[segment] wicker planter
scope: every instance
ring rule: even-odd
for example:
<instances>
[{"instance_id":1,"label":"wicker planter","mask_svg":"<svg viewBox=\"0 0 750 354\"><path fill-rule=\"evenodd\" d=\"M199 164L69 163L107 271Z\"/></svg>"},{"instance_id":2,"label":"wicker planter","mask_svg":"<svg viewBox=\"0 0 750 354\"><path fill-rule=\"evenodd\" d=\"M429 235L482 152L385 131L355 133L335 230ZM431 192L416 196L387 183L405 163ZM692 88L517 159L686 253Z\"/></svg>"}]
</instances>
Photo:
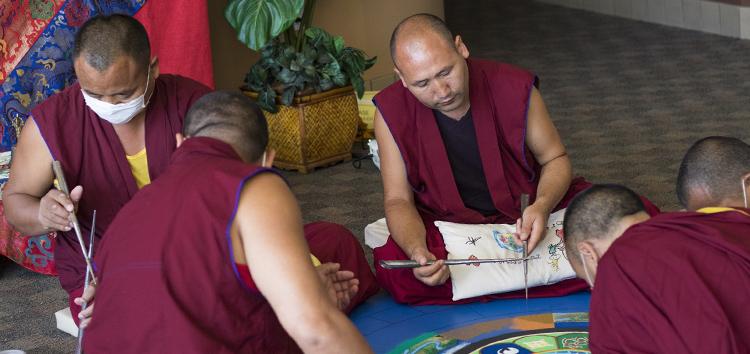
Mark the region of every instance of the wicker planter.
<instances>
[{"instance_id":1,"label":"wicker planter","mask_svg":"<svg viewBox=\"0 0 750 354\"><path fill-rule=\"evenodd\" d=\"M277 151L274 166L282 169L295 170L306 173L315 168L351 159L351 150L356 135L359 119L356 96L351 86L349 86L320 93L295 98L293 107L280 105L278 113L265 112L269 128L269 146ZM253 91L242 90L248 96L256 100L257 94Z\"/></svg>"}]
</instances>

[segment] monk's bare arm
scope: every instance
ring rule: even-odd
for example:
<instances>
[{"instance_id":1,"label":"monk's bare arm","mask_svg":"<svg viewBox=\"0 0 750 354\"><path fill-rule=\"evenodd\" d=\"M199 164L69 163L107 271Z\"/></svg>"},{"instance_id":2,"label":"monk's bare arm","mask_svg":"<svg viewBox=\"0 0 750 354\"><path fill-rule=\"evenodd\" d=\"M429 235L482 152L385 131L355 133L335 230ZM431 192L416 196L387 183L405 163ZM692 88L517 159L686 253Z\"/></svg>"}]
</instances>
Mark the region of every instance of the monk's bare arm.
<instances>
[{"instance_id":1,"label":"monk's bare arm","mask_svg":"<svg viewBox=\"0 0 750 354\"><path fill-rule=\"evenodd\" d=\"M15 150L13 154L9 179L3 191L3 200L6 219L21 233L34 235L41 234L54 230L69 230L69 210L73 210L73 203L62 192L55 190L49 190L54 178L51 166L52 158L46 145L33 118L29 118L23 128Z\"/></svg>"},{"instance_id":2,"label":"monk's bare arm","mask_svg":"<svg viewBox=\"0 0 750 354\"><path fill-rule=\"evenodd\" d=\"M282 325L305 353L371 353L364 339L349 320L331 301L310 260L309 250L304 238L300 212L296 200L282 179L270 173L264 173L253 178L243 189L234 224L238 229L252 277L261 292L269 302Z\"/></svg>"},{"instance_id":3,"label":"monk's bare arm","mask_svg":"<svg viewBox=\"0 0 750 354\"><path fill-rule=\"evenodd\" d=\"M382 178L384 189L384 206L388 228L394 240L409 258L418 262L423 265L428 261L437 258L427 249L426 232L423 221L416 208L411 187L408 182L404 162L396 143L380 112L376 111L374 126L378 145ZM426 284L431 286L443 284L451 276L448 268L441 260L432 265L416 268L412 271L416 278Z\"/></svg>"},{"instance_id":4,"label":"monk's bare arm","mask_svg":"<svg viewBox=\"0 0 750 354\"><path fill-rule=\"evenodd\" d=\"M376 111L374 124L379 153L382 179L384 190L384 206L388 227L394 240L409 257L414 249L421 248L427 249L425 227L415 205L411 188L408 182L404 163L397 145L379 111Z\"/></svg>"},{"instance_id":5,"label":"monk's bare arm","mask_svg":"<svg viewBox=\"0 0 750 354\"><path fill-rule=\"evenodd\" d=\"M526 143L536 160L542 165L535 202L523 213L521 223L522 227L520 232L521 238L529 240L529 249L533 250L541 239L546 228L546 224L550 213L560 201L567 191L572 177L571 164L561 139L550 117L540 93L534 88L531 94L527 123Z\"/></svg>"},{"instance_id":6,"label":"monk's bare arm","mask_svg":"<svg viewBox=\"0 0 750 354\"><path fill-rule=\"evenodd\" d=\"M532 91L528 115L526 143L538 162L542 166L535 204L541 202L548 212L554 209L568 190L572 176L572 168L564 146L556 128L549 115L541 95L535 87Z\"/></svg>"}]
</instances>

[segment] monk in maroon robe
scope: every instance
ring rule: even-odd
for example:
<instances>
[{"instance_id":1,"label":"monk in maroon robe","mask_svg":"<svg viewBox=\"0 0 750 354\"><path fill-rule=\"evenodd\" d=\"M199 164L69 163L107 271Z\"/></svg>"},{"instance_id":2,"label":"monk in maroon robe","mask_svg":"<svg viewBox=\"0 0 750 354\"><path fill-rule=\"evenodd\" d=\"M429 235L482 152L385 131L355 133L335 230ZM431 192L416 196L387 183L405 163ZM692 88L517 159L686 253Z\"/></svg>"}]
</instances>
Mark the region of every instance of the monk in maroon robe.
<instances>
[{"instance_id":1,"label":"monk in maroon robe","mask_svg":"<svg viewBox=\"0 0 750 354\"><path fill-rule=\"evenodd\" d=\"M538 80L532 73L510 65L468 58L469 52L459 35L454 38L443 22L434 16L421 14L407 18L395 30L391 38L391 52L400 80L382 91L373 99L376 105L375 130L379 147L384 188L385 215L391 235L385 245L374 250L376 273L380 284L390 292L397 301L415 304L434 304L451 303L452 293L449 268L440 261L413 270L383 270L378 263L382 259L413 259L423 264L430 259L445 259L447 255L443 239L433 222L437 220L468 224L491 223L518 224L519 240L528 240L531 252L542 236L550 213L565 207L572 196L590 185L581 178L572 179L569 158L537 88ZM568 280L557 284L530 289L529 297L562 295L584 289L586 284L578 280ZM523 193L530 195L531 205L521 214L520 197ZM490 298L523 297L524 291L494 295ZM482 297L463 301L473 301L491 297ZM654 212L659 210L649 203Z\"/></svg>"},{"instance_id":2,"label":"monk in maroon robe","mask_svg":"<svg viewBox=\"0 0 750 354\"><path fill-rule=\"evenodd\" d=\"M19 231L26 234L39 234L57 230L55 257L61 285L70 296L71 311L76 322L80 307L72 302L82 291L86 266L76 237L69 224L75 207L87 248L93 211L97 210L95 241L99 240L120 208L135 195L140 186L156 178L163 172L176 145L175 134L181 131L183 118L191 104L210 89L192 80L174 75L159 75L158 59L151 57L147 34L142 25L132 18L121 14L90 19L77 33L73 57L78 82L34 108L22 131L13 158L9 180L4 191L4 202L7 220ZM52 187L54 176L50 165L53 160L60 160L67 183L72 190L70 198Z\"/></svg>"},{"instance_id":3,"label":"monk in maroon robe","mask_svg":"<svg viewBox=\"0 0 750 354\"><path fill-rule=\"evenodd\" d=\"M592 288L590 312L590 349L594 353L747 353L750 348L750 317L746 314L750 288L750 210L742 207L723 207L703 208L695 212L666 213L650 218L637 195L625 187L614 185L596 185L576 197L567 208L564 222L566 253L578 276L588 281Z\"/></svg>"},{"instance_id":4,"label":"monk in maroon robe","mask_svg":"<svg viewBox=\"0 0 750 354\"><path fill-rule=\"evenodd\" d=\"M312 353L369 353L365 340L332 300L337 300L341 309L362 301L378 289L360 245L348 231L330 224L318 223L305 227L309 250L305 242L299 209L291 192L281 177L271 170L260 166L269 163L264 152L268 139L266 123L259 108L241 93L214 92L198 100L186 117L185 133L188 137L173 155L172 162L159 179L139 192L119 213L106 233L96 258L99 279L91 321L81 324L87 328L84 347L86 353L294 353L302 351ZM309 255L311 250L323 262L337 262L341 265L325 263L315 271ZM328 294L318 275L328 282Z\"/></svg>"}]
</instances>

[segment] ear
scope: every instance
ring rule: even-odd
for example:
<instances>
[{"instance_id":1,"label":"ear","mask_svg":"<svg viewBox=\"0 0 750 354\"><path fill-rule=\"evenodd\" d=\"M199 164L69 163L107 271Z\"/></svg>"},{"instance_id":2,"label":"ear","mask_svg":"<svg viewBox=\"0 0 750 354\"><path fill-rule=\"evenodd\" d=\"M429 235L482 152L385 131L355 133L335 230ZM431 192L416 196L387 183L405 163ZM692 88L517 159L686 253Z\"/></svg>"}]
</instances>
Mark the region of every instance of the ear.
<instances>
[{"instance_id":1,"label":"ear","mask_svg":"<svg viewBox=\"0 0 750 354\"><path fill-rule=\"evenodd\" d=\"M265 157L264 161L261 161L261 166L269 168L273 166L273 162L275 158L275 150L270 148L266 150Z\"/></svg>"},{"instance_id":2,"label":"ear","mask_svg":"<svg viewBox=\"0 0 750 354\"><path fill-rule=\"evenodd\" d=\"M179 148L185 140L186 138L180 133L176 133L175 137L176 139L176 148Z\"/></svg>"},{"instance_id":3,"label":"ear","mask_svg":"<svg viewBox=\"0 0 750 354\"><path fill-rule=\"evenodd\" d=\"M160 74L159 67L159 61L157 56L154 56L151 60L150 64L151 70L152 71L151 75L154 79L158 78L159 74Z\"/></svg>"},{"instance_id":4,"label":"ear","mask_svg":"<svg viewBox=\"0 0 750 354\"><path fill-rule=\"evenodd\" d=\"M460 35L456 35L454 42L457 52L465 59L469 57L469 51L468 49L462 40L461 36Z\"/></svg>"},{"instance_id":5,"label":"ear","mask_svg":"<svg viewBox=\"0 0 750 354\"><path fill-rule=\"evenodd\" d=\"M588 264L593 266L594 270L598 267L598 262L600 257L595 248L593 244L587 241L579 242L577 246L578 251L586 261Z\"/></svg>"},{"instance_id":6,"label":"ear","mask_svg":"<svg viewBox=\"0 0 750 354\"><path fill-rule=\"evenodd\" d=\"M749 188L747 189L750 189L750 171L742 176L743 183L745 183L745 186Z\"/></svg>"},{"instance_id":7,"label":"ear","mask_svg":"<svg viewBox=\"0 0 750 354\"><path fill-rule=\"evenodd\" d=\"M406 81L402 74L399 70L398 68L394 67L394 71L398 76L402 84L405 88L408 88Z\"/></svg>"}]
</instances>

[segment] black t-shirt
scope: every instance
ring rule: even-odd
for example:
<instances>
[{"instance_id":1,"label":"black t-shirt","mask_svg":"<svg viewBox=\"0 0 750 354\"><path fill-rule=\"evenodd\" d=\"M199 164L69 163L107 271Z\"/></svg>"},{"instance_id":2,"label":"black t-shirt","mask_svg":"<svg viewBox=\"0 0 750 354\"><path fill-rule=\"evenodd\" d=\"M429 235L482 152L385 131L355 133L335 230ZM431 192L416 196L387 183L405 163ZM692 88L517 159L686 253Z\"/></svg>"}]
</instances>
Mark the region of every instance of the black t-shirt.
<instances>
[{"instance_id":1,"label":"black t-shirt","mask_svg":"<svg viewBox=\"0 0 750 354\"><path fill-rule=\"evenodd\" d=\"M470 110L458 121L446 116L437 110L433 110L434 115L444 144L459 193L465 206L486 216L496 214L497 211L493 204L483 169L475 131Z\"/></svg>"}]
</instances>

